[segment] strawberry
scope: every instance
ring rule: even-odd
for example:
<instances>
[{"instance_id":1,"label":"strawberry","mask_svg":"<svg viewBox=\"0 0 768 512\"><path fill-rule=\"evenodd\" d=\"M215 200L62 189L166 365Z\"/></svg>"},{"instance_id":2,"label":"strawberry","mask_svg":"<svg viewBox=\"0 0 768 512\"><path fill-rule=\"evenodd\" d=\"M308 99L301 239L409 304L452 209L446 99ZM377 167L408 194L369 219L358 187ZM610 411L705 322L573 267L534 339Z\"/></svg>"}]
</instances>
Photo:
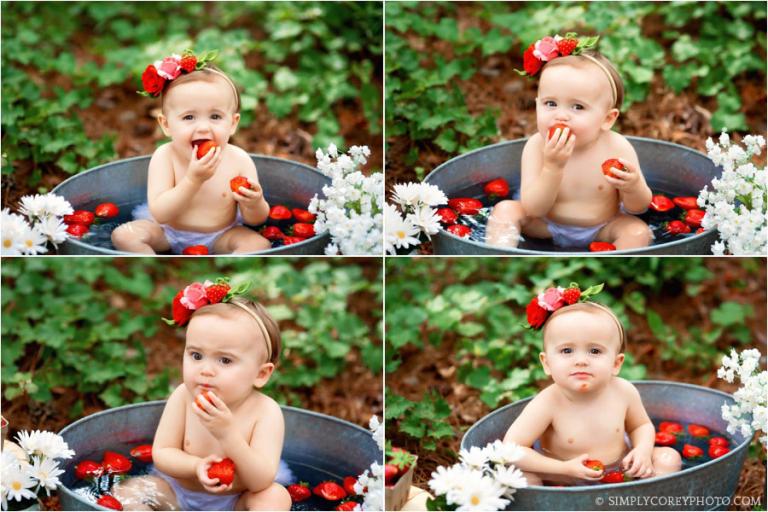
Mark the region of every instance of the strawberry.
<instances>
[{"instance_id":1,"label":"strawberry","mask_svg":"<svg viewBox=\"0 0 768 512\"><path fill-rule=\"evenodd\" d=\"M356 478L352 476L348 476L343 479L343 486L346 492L350 495L355 495L357 494L354 489L354 485L358 482Z\"/></svg>"},{"instance_id":2,"label":"strawberry","mask_svg":"<svg viewBox=\"0 0 768 512\"><path fill-rule=\"evenodd\" d=\"M676 436L683 434L683 426L679 423L666 421L659 424L659 432L665 432L670 433Z\"/></svg>"},{"instance_id":3,"label":"strawberry","mask_svg":"<svg viewBox=\"0 0 768 512\"><path fill-rule=\"evenodd\" d=\"M103 474L103 469L102 465L94 461L90 460L85 460L78 463L75 467L75 474L78 479L85 479L98 477Z\"/></svg>"},{"instance_id":4,"label":"strawberry","mask_svg":"<svg viewBox=\"0 0 768 512\"><path fill-rule=\"evenodd\" d=\"M550 127L548 131L548 135L547 140L552 139L556 130L559 128L560 130L560 135L561 137L565 130L568 126L564 124L560 123L557 123ZM569 135L570 137L570 132Z\"/></svg>"},{"instance_id":5,"label":"strawberry","mask_svg":"<svg viewBox=\"0 0 768 512\"><path fill-rule=\"evenodd\" d=\"M295 244L301 242L305 240L305 238L303 238L295 236L285 236L283 239L283 245L290 245Z\"/></svg>"},{"instance_id":6,"label":"strawberry","mask_svg":"<svg viewBox=\"0 0 768 512\"><path fill-rule=\"evenodd\" d=\"M703 450L699 447L688 444L685 444L683 447L682 454L684 458L691 459L696 459L700 458L703 454Z\"/></svg>"},{"instance_id":7,"label":"strawberry","mask_svg":"<svg viewBox=\"0 0 768 512\"><path fill-rule=\"evenodd\" d=\"M660 212L665 212L670 210L675 207L674 203L670 199L663 195L659 194L653 196L649 207L655 211Z\"/></svg>"},{"instance_id":8,"label":"strawberry","mask_svg":"<svg viewBox=\"0 0 768 512\"><path fill-rule=\"evenodd\" d=\"M632 479L621 471L613 471L605 474L599 482L612 484L615 483L621 483L626 482Z\"/></svg>"},{"instance_id":9,"label":"strawberry","mask_svg":"<svg viewBox=\"0 0 768 512\"><path fill-rule=\"evenodd\" d=\"M695 235L696 233L697 235L705 232L704 228L701 227L699 228L695 231Z\"/></svg>"},{"instance_id":10,"label":"strawberry","mask_svg":"<svg viewBox=\"0 0 768 512\"><path fill-rule=\"evenodd\" d=\"M677 440L676 436L669 432L658 432L655 436L655 444L661 446L671 446L675 444Z\"/></svg>"},{"instance_id":11,"label":"strawberry","mask_svg":"<svg viewBox=\"0 0 768 512\"><path fill-rule=\"evenodd\" d=\"M710 445L708 452L708 455L713 459L717 458L730 452L729 448L724 446L714 445Z\"/></svg>"},{"instance_id":12,"label":"strawberry","mask_svg":"<svg viewBox=\"0 0 768 512\"><path fill-rule=\"evenodd\" d=\"M200 159L204 157L209 151L217 147L219 147L211 140L206 140L198 145L197 150L197 158Z\"/></svg>"},{"instance_id":13,"label":"strawberry","mask_svg":"<svg viewBox=\"0 0 768 512\"><path fill-rule=\"evenodd\" d=\"M607 242L591 242L588 249L592 252L599 252L612 251L616 250L615 245Z\"/></svg>"},{"instance_id":14,"label":"strawberry","mask_svg":"<svg viewBox=\"0 0 768 512\"><path fill-rule=\"evenodd\" d=\"M108 202L106 203L102 203L96 206L94 210L95 216L97 217L106 219L116 217L119 213L119 209L114 203Z\"/></svg>"},{"instance_id":15,"label":"strawberry","mask_svg":"<svg viewBox=\"0 0 768 512\"><path fill-rule=\"evenodd\" d=\"M204 409L203 405L202 400L205 400L212 404L213 404L213 401L210 396L210 392L209 391L205 391L199 395L195 397L195 403L202 409Z\"/></svg>"},{"instance_id":16,"label":"strawberry","mask_svg":"<svg viewBox=\"0 0 768 512\"><path fill-rule=\"evenodd\" d=\"M203 245L195 245L193 246L189 246L183 249L182 254L185 255L208 255L209 253L207 246Z\"/></svg>"},{"instance_id":17,"label":"strawberry","mask_svg":"<svg viewBox=\"0 0 768 512\"><path fill-rule=\"evenodd\" d=\"M63 216L64 223L68 224L79 223L84 225L89 226L93 223L95 219L95 215L91 212L86 210L75 210L72 214Z\"/></svg>"},{"instance_id":18,"label":"strawberry","mask_svg":"<svg viewBox=\"0 0 768 512\"><path fill-rule=\"evenodd\" d=\"M698 209L691 209L687 210L683 221L693 228L700 228L703 219L706 213L704 210Z\"/></svg>"},{"instance_id":19,"label":"strawberry","mask_svg":"<svg viewBox=\"0 0 768 512\"><path fill-rule=\"evenodd\" d=\"M230 187L233 192L239 192L240 187L247 189L252 189L252 188L247 178L243 176L238 176L230 180Z\"/></svg>"},{"instance_id":20,"label":"strawberry","mask_svg":"<svg viewBox=\"0 0 768 512\"><path fill-rule=\"evenodd\" d=\"M461 215L476 215L483 206L479 200L471 198L455 198L448 201L448 206Z\"/></svg>"},{"instance_id":21,"label":"strawberry","mask_svg":"<svg viewBox=\"0 0 768 512\"><path fill-rule=\"evenodd\" d=\"M180 301L183 295L183 290L177 293L173 300L172 305L172 316L175 324L179 326L183 326L188 322L193 312L193 311L185 307Z\"/></svg>"},{"instance_id":22,"label":"strawberry","mask_svg":"<svg viewBox=\"0 0 768 512\"><path fill-rule=\"evenodd\" d=\"M485 184L484 189L485 195L492 199L507 197L510 189L509 185L505 179L501 178L497 178Z\"/></svg>"},{"instance_id":23,"label":"strawberry","mask_svg":"<svg viewBox=\"0 0 768 512\"><path fill-rule=\"evenodd\" d=\"M440 222L445 225L455 224L458 220L458 216L454 210L450 208L443 207L438 209L436 213L440 218Z\"/></svg>"},{"instance_id":24,"label":"strawberry","mask_svg":"<svg viewBox=\"0 0 768 512\"><path fill-rule=\"evenodd\" d=\"M316 235L315 233L313 224L303 223L296 223L293 227L293 235L299 237L304 238L308 238Z\"/></svg>"},{"instance_id":25,"label":"strawberry","mask_svg":"<svg viewBox=\"0 0 768 512\"><path fill-rule=\"evenodd\" d=\"M402 474L406 473L415 461L415 456L406 450L398 447L393 447L387 451L389 458L386 463L393 465L398 468L399 473Z\"/></svg>"},{"instance_id":26,"label":"strawberry","mask_svg":"<svg viewBox=\"0 0 768 512\"><path fill-rule=\"evenodd\" d=\"M80 238L85 235L89 231L89 227L87 225L79 223L73 223L67 225L66 232L75 237Z\"/></svg>"},{"instance_id":27,"label":"strawberry","mask_svg":"<svg viewBox=\"0 0 768 512\"><path fill-rule=\"evenodd\" d=\"M583 465L591 469L599 472L603 472L605 468L602 462L598 460L594 460L588 459L583 462Z\"/></svg>"},{"instance_id":28,"label":"strawberry","mask_svg":"<svg viewBox=\"0 0 768 512\"><path fill-rule=\"evenodd\" d=\"M123 510L122 504L114 497L110 495L104 495L97 499L97 504L102 506L108 508L116 510Z\"/></svg>"},{"instance_id":29,"label":"strawberry","mask_svg":"<svg viewBox=\"0 0 768 512\"><path fill-rule=\"evenodd\" d=\"M694 424L689 424L687 428L688 432L692 436L696 438L709 437L710 433L709 429L700 425Z\"/></svg>"},{"instance_id":30,"label":"strawberry","mask_svg":"<svg viewBox=\"0 0 768 512\"><path fill-rule=\"evenodd\" d=\"M618 177L610 170L613 168L620 170L624 170L625 168L623 164L617 159L610 159L603 162L601 166L603 174L610 177Z\"/></svg>"},{"instance_id":31,"label":"strawberry","mask_svg":"<svg viewBox=\"0 0 768 512\"><path fill-rule=\"evenodd\" d=\"M349 500L344 502L343 502L336 506L334 510L339 511L351 511L355 509L355 507L359 504L355 501L353 500Z\"/></svg>"},{"instance_id":32,"label":"strawberry","mask_svg":"<svg viewBox=\"0 0 768 512\"><path fill-rule=\"evenodd\" d=\"M723 437L716 436L709 439L709 443L710 447L713 446L720 446L728 448L729 444L728 440Z\"/></svg>"},{"instance_id":33,"label":"strawberry","mask_svg":"<svg viewBox=\"0 0 768 512\"><path fill-rule=\"evenodd\" d=\"M193 55L184 55L181 60L179 64L182 69L183 70L189 73L195 70L197 63L197 58Z\"/></svg>"},{"instance_id":34,"label":"strawberry","mask_svg":"<svg viewBox=\"0 0 768 512\"><path fill-rule=\"evenodd\" d=\"M324 481L313 488L313 493L318 496L329 501L337 501L345 498L347 494L343 487L332 481Z\"/></svg>"},{"instance_id":35,"label":"strawberry","mask_svg":"<svg viewBox=\"0 0 768 512\"><path fill-rule=\"evenodd\" d=\"M692 196L687 196L685 197L674 197L672 200L675 205L685 210L695 209L698 208L697 198Z\"/></svg>"},{"instance_id":36,"label":"strawberry","mask_svg":"<svg viewBox=\"0 0 768 512\"><path fill-rule=\"evenodd\" d=\"M146 463L150 463L153 461L152 456L152 444L145 444L143 445L139 445L135 447L130 450L130 455L135 458L139 459L141 461Z\"/></svg>"},{"instance_id":37,"label":"strawberry","mask_svg":"<svg viewBox=\"0 0 768 512\"><path fill-rule=\"evenodd\" d=\"M287 487L287 490L292 500L292 502L296 503L304 501L310 498L312 494L309 488L309 484L305 482L301 482L298 484L292 484Z\"/></svg>"},{"instance_id":38,"label":"strawberry","mask_svg":"<svg viewBox=\"0 0 768 512\"><path fill-rule=\"evenodd\" d=\"M399 468L392 464L386 464L384 468L385 480L385 484L388 486L394 485L400 472Z\"/></svg>"},{"instance_id":39,"label":"strawberry","mask_svg":"<svg viewBox=\"0 0 768 512\"><path fill-rule=\"evenodd\" d=\"M567 56L571 54L578 45L578 40L570 38L565 38L567 39L562 39L557 42L557 48L561 56Z\"/></svg>"},{"instance_id":40,"label":"strawberry","mask_svg":"<svg viewBox=\"0 0 768 512\"><path fill-rule=\"evenodd\" d=\"M674 220L666 223L666 232L673 235L686 234L691 233L691 227L679 220Z\"/></svg>"},{"instance_id":41,"label":"strawberry","mask_svg":"<svg viewBox=\"0 0 768 512\"><path fill-rule=\"evenodd\" d=\"M233 482L235 474L235 463L229 458L224 458L222 461L210 464L207 474L210 479L218 479L220 484L227 485L231 484Z\"/></svg>"},{"instance_id":42,"label":"strawberry","mask_svg":"<svg viewBox=\"0 0 768 512\"><path fill-rule=\"evenodd\" d=\"M316 216L305 209L293 208L291 212L296 221L302 223L308 223L310 224L315 222Z\"/></svg>"},{"instance_id":43,"label":"strawberry","mask_svg":"<svg viewBox=\"0 0 768 512\"><path fill-rule=\"evenodd\" d=\"M271 241L278 240L282 240L286 235L278 227L274 226L267 226L262 229L261 234L267 239Z\"/></svg>"},{"instance_id":44,"label":"strawberry","mask_svg":"<svg viewBox=\"0 0 768 512\"><path fill-rule=\"evenodd\" d=\"M225 282L221 281L207 287L205 289L207 299L209 300L211 304L215 304L221 302L230 290L230 286Z\"/></svg>"},{"instance_id":45,"label":"strawberry","mask_svg":"<svg viewBox=\"0 0 768 512\"><path fill-rule=\"evenodd\" d=\"M107 473L118 474L128 473L132 467L131 461L126 457L120 453L109 451L105 451L102 463L103 467Z\"/></svg>"},{"instance_id":46,"label":"strawberry","mask_svg":"<svg viewBox=\"0 0 768 512\"><path fill-rule=\"evenodd\" d=\"M466 237L470 235L472 231L471 228L461 224L454 224L447 227L446 230L451 233L459 237Z\"/></svg>"},{"instance_id":47,"label":"strawberry","mask_svg":"<svg viewBox=\"0 0 768 512\"><path fill-rule=\"evenodd\" d=\"M292 215L291 211L286 207L282 205L275 205L270 208L268 220L274 225L291 219Z\"/></svg>"},{"instance_id":48,"label":"strawberry","mask_svg":"<svg viewBox=\"0 0 768 512\"><path fill-rule=\"evenodd\" d=\"M575 304L579 300L581 293L579 287L573 287L565 289L562 296L566 303L570 305Z\"/></svg>"}]
</instances>

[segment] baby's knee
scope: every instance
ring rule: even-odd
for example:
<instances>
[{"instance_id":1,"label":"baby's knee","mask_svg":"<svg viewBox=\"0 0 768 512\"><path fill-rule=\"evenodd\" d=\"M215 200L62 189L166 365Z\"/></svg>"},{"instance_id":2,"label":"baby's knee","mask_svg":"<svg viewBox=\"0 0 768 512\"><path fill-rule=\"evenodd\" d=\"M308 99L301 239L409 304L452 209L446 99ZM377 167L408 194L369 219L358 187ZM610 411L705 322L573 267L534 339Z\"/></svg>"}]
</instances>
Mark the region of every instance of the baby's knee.
<instances>
[{"instance_id":1,"label":"baby's knee","mask_svg":"<svg viewBox=\"0 0 768 512\"><path fill-rule=\"evenodd\" d=\"M626 233L647 246L651 241L653 236L651 229L645 222L635 217L632 222L626 227Z\"/></svg>"},{"instance_id":2,"label":"baby's knee","mask_svg":"<svg viewBox=\"0 0 768 512\"><path fill-rule=\"evenodd\" d=\"M515 200L504 200L496 204L493 208L491 215L494 218L498 220L518 220L525 216L524 211L520 202Z\"/></svg>"},{"instance_id":3,"label":"baby's knee","mask_svg":"<svg viewBox=\"0 0 768 512\"><path fill-rule=\"evenodd\" d=\"M112 244L118 249L120 249L127 246L136 237L132 233L130 223L126 223L119 226L111 232L111 236Z\"/></svg>"},{"instance_id":4,"label":"baby's knee","mask_svg":"<svg viewBox=\"0 0 768 512\"><path fill-rule=\"evenodd\" d=\"M249 229L250 233L244 234L239 233L233 244L233 253L246 253L262 251L271 248L271 242L256 232Z\"/></svg>"},{"instance_id":5,"label":"baby's knee","mask_svg":"<svg viewBox=\"0 0 768 512\"><path fill-rule=\"evenodd\" d=\"M652 459L655 475L659 476L679 471L682 466L682 460L678 451L669 447L655 447L653 451Z\"/></svg>"},{"instance_id":6,"label":"baby's knee","mask_svg":"<svg viewBox=\"0 0 768 512\"><path fill-rule=\"evenodd\" d=\"M273 482L268 488L258 492L246 492L244 496L247 510L283 510L287 511L291 509L292 503L291 497L286 488L281 485Z\"/></svg>"},{"instance_id":7,"label":"baby's knee","mask_svg":"<svg viewBox=\"0 0 768 512\"><path fill-rule=\"evenodd\" d=\"M140 476L127 479L120 482L115 485L112 490L112 494L121 504L124 510L156 510L160 508L161 496L162 492L157 481L157 477L147 476Z\"/></svg>"}]
</instances>

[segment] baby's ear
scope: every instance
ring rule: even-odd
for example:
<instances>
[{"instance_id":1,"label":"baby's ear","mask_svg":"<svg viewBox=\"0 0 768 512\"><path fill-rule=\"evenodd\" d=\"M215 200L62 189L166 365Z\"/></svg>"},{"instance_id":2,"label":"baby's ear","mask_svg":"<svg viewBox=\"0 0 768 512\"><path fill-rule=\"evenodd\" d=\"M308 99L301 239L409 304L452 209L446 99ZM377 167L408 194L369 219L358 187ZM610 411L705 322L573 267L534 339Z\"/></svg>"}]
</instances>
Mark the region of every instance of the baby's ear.
<instances>
[{"instance_id":1,"label":"baby's ear","mask_svg":"<svg viewBox=\"0 0 768 512\"><path fill-rule=\"evenodd\" d=\"M614 376L618 375L625 359L625 357L624 353L619 353L616 357L614 363L614 365L612 373Z\"/></svg>"},{"instance_id":2,"label":"baby's ear","mask_svg":"<svg viewBox=\"0 0 768 512\"><path fill-rule=\"evenodd\" d=\"M157 120L165 136L169 137L170 136L167 119L162 113L158 115Z\"/></svg>"},{"instance_id":3,"label":"baby's ear","mask_svg":"<svg viewBox=\"0 0 768 512\"><path fill-rule=\"evenodd\" d=\"M238 127L240 119L241 118L240 113L234 113L233 116L233 121L230 133L230 136L234 135Z\"/></svg>"},{"instance_id":4,"label":"baby's ear","mask_svg":"<svg viewBox=\"0 0 768 512\"><path fill-rule=\"evenodd\" d=\"M607 131L611 130L619 116L620 112L617 108L611 108L606 114L603 122L601 126L602 130Z\"/></svg>"},{"instance_id":5,"label":"baby's ear","mask_svg":"<svg viewBox=\"0 0 768 512\"><path fill-rule=\"evenodd\" d=\"M546 356L545 352L540 352L539 357L544 370L546 375L551 376L551 372L548 366L548 364L546 360Z\"/></svg>"},{"instance_id":6,"label":"baby's ear","mask_svg":"<svg viewBox=\"0 0 768 512\"><path fill-rule=\"evenodd\" d=\"M275 368L274 364L270 362L261 365L259 369L258 373L254 380L253 385L257 388L261 388L265 386L268 382Z\"/></svg>"}]
</instances>

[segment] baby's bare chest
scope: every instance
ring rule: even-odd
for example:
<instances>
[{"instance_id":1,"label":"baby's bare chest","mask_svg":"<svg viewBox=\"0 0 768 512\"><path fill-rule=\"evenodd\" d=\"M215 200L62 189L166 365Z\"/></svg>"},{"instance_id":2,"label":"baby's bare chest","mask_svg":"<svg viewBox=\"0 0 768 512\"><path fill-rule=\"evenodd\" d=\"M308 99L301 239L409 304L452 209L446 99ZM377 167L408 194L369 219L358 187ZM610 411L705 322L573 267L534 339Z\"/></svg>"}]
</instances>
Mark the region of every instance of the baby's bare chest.
<instances>
[{"instance_id":1,"label":"baby's bare chest","mask_svg":"<svg viewBox=\"0 0 768 512\"><path fill-rule=\"evenodd\" d=\"M579 407L559 407L557 412L542 442L548 449L565 454L601 451L601 448L611 451L617 446L623 446L625 429L626 407L615 403L595 404L589 408Z\"/></svg>"},{"instance_id":2,"label":"baby's bare chest","mask_svg":"<svg viewBox=\"0 0 768 512\"><path fill-rule=\"evenodd\" d=\"M183 451L192 455L200 457L206 457L213 454L223 456L224 451L219 440L198 420L196 415L190 410L188 410L185 425L185 431L183 441ZM251 414L246 415L236 415L234 422L240 434L247 443L250 443L250 436L254 427L255 421Z\"/></svg>"}]
</instances>

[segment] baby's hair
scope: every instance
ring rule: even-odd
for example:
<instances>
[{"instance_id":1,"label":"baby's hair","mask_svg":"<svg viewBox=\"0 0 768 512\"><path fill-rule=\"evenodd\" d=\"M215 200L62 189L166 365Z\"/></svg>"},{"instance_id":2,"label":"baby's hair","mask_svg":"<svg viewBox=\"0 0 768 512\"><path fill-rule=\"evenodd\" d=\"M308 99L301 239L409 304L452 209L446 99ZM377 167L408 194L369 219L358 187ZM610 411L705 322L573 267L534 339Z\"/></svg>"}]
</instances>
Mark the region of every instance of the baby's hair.
<instances>
[{"instance_id":1,"label":"baby's hair","mask_svg":"<svg viewBox=\"0 0 768 512\"><path fill-rule=\"evenodd\" d=\"M280 330L276 322L263 305L258 302L240 296L236 296L229 302L222 302L204 306L194 312L192 318L198 317L202 315L214 314L229 319L234 318L244 313L248 315L257 325L253 328L263 337L267 333L268 339L263 340L269 346L268 361L276 365L279 359L281 348L281 337ZM260 322L266 330L265 334L258 324Z\"/></svg>"},{"instance_id":2,"label":"baby's hair","mask_svg":"<svg viewBox=\"0 0 768 512\"><path fill-rule=\"evenodd\" d=\"M213 64L208 63L201 69L188 73L182 74L168 84L161 94L161 108L163 111L166 97L172 89L180 84L198 81L202 81L211 82L215 81L217 77L223 78L230 86L235 96L236 103L235 108L235 112L239 112L240 106L240 95L238 90L233 81L219 68Z\"/></svg>"},{"instance_id":3,"label":"baby's hair","mask_svg":"<svg viewBox=\"0 0 768 512\"><path fill-rule=\"evenodd\" d=\"M550 68L559 65L574 65L581 66L586 63L590 62L595 65L588 57L596 60L600 65L604 66L604 70L610 74L616 87L616 100L612 108L620 109L623 103L625 91L623 81L617 70L610 60L598 51L593 49L584 49L580 55L572 55L556 58L546 63L543 69ZM588 56L586 59L581 56Z\"/></svg>"},{"instance_id":4,"label":"baby's hair","mask_svg":"<svg viewBox=\"0 0 768 512\"><path fill-rule=\"evenodd\" d=\"M601 311L608 314L613 320L619 331L620 339L620 345L618 353L623 353L626 348L626 333L623 326L613 311L609 308L601 304L594 302L589 301L585 302L578 302L572 305L564 306L553 312L547 319L542 328L542 335L544 338L548 326L554 318L568 312L583 311L587 311L596 312Z\"/></svg>"}]
</instances>

